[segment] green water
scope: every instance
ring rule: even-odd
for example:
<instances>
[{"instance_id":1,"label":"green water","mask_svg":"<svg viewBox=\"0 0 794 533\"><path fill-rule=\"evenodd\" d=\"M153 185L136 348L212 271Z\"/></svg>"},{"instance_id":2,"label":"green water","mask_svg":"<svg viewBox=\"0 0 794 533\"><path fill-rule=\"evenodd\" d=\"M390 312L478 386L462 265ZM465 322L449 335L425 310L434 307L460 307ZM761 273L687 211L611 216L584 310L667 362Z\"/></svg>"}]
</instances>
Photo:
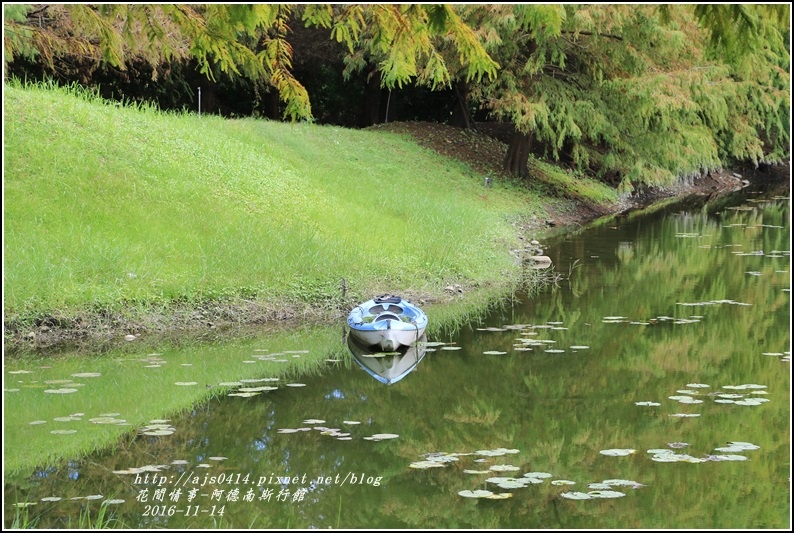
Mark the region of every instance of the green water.
<instances>
[{"instance_id":1,"label":"green water","mask_svg":"<svg viewBox=\"0 0 794 533\"><path fill-rule=\"evenodd\" d=\"M276 390L218 399L167 423L177 431L169 435L124 437L115 449L54 469L5 480L5 526L12 525L15 501L38 502L27 510L39 527L64 528L87 506L94 514L104 500L124 500L108 505L108 513L133 528L372 528L783 529L790 528L790 221L788 198L745 192L741 195L619 219L543 244L562 280L530 298L519 293L481 320L427 339L432 343L416 369L394 385L381 385L348 357L316 374L291 380L304 386L286 386L286 381L246 383L247 387L278 385ZM494 477L521 477L530 472L550 474L520 488L505 489L485 480ZM213 347L250 357L255 348L269 349L266 336L254 342ZM483 489L513 496L500 500L465 498L458 493ZM427 460L444 461L439 468L416 469L411 464ZM329 334L328 353L339 353L340 339ZM569 499L574 493L617 496L612 498ZM335 430L279 431L320 426ZM366 439L381 433L394 438Z\"/></svg>"}]
</instances>

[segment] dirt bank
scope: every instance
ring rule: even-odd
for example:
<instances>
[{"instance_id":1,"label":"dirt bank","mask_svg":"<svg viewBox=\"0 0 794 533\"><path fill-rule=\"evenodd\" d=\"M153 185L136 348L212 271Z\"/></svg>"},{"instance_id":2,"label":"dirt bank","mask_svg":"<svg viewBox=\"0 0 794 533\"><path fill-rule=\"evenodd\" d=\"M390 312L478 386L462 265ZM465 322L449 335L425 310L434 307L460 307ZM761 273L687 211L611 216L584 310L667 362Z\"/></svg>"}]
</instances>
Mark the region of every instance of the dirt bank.
<instances>
[{"instance_id":1,"label":"dirt bank","mask_svg":"<svg viewBox=\"0 0 794 533\"><path fill-rule=\"evenodd\" d=\"M319 303L293 302L262 303L239 299L200 307L184 306L165 309L154 308L130 317L121 314L51 315L41 317L32 324L20 324L4 319L4 354L15 355L34 350L55 353L76 349L99 352L126 343L138 341L143 337L150 339L183 338L190 340L209 340L231 334L237 335L261 333L263 327L282 328L341 319L355 302L343 298L341 288L339 300ZM719 195L741 188L749 182L769 181L790 183L790 163L783 165L744 168L721 172L713 172L694 180L663 189L648 189L614 206L590 205L571 198L563 198L546 207L546 216L528 219L520 229L529 238L542 235L545 230L581 226L600 217L646 206L661 199L699 195ZM506 146L499 138L499 132L474 132L435 123L394 123L377 126L378 129L410 134L420 145L452 158L463 161L476 171L499 179ZM475 288L455 286L440 294L401 294L420 304L440 303L458 297Z\"/></svg>"}]
</instances>

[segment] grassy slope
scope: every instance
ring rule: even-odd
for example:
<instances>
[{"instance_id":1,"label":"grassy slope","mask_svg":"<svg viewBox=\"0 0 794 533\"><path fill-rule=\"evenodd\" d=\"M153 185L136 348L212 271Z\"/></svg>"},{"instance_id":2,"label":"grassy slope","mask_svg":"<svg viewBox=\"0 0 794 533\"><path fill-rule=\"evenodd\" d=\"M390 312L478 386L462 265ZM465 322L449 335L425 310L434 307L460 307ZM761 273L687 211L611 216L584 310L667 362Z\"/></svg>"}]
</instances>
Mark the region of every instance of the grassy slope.
<instances>
[{"instance_id":1,"label":"grassy slope","mask_svg":"<svg viewBox=\"0 0 794 533\"><path fill-rule=\"evenodd\" d=\"M312 125L165 114L146 109L123 108L75 96L64 91L7 87L4 93L5 114L4 227L5 245L4 311L10 316L59 310L112 309L124 302L199 300L230 296L276 301L293 298L321 301L338 293L342 276L355 295L364 296L379 290L436 292L452 281L475 284L498 280L514 269L507 251L516 236L510 220L540 209L540 204L519 191L496 187L485 190L479 177L464 166L421 149L407 139L392 134Z\"/></svg>"},{"instance_id":2,"label":"grassy slope","mask_svg":"<svg viewBox=\"0 0 794 533\"><path fill-rule=\"evenodd\" d=\"M61 90L7 86L4 91L4 319L50 313L103 316L100 312L144 312L153 301L163 309L173 302L201 304L209 299L240 298L278 303L296 301L326 305L339 295L339 278L347 278L350 299L385 291L437 294L452 282L495 287L518 273L507 250L514 245L516 218L542 212L544 199L510 187L483 188L481 176L462 164L431 152L396 134L254 120L226 120L110 105ZM298 332L270 338L268 350L311 349L306 359L265 369L201 352L212 347L173 352L169 365L153 370L139 362L146 348L135 343L128 356L75 356L42 361L28 358L5 361L5 383L19 391L5 394L5 470L18 473L112 445L124 432L195 404L223 391L216 384L261 374L295 375L320 369L339 328L330 327L311 333ZM434 313L434 326L450 323L488 302L487 290L469 294L463 307L445 306ZM46 382L89 370L106 377L77 379L87 388L76 394L45 394ZM52 447L53 419L76 412L86 413L79 432ZM97 426L86 419L107 412L120 412L130 426ZM182 367L180 357L203 361L200 366ZM176 381L198 382L196 387L174 387ZM118 364L134 366L119 375ZM22 369L32 374L7 374ZM167 386L171 394L157 394Z\"/></svg>"}]
</instances>

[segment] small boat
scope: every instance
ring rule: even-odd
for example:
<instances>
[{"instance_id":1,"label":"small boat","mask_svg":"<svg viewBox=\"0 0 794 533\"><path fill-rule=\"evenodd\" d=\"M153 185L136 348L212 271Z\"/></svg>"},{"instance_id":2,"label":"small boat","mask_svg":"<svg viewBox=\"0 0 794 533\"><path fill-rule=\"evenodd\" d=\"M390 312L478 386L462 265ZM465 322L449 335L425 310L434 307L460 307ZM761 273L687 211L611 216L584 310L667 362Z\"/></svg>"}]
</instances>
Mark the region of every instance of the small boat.
<instances>
[{"instance_id":1,"label":"small boat","mask_svg":"<svg viewBox=\"0 0 794 533\"><path fill-rule=\"evenodd\" d=\"M354 335L349 335L347 341L349 349L357 364L371 376L380 382L389 385L398 382L415 369L426 354L426 336L422 336L418 341L407 347L403 346L394 351L386 353L377 353L377 347L363 345Z\"/></svg>"},{"instance_id":2,"label":"small boat","mask_svg":"<svg viewBox=\"0 0 794 533\"><path fill-rule=\"evenodd\" d=\"M347 321L351 331L351 335L355 336L360 342L368 346L378 346L384 351L393 351L402 346L408 346L417 341L424 333L428 320L427 316L420 308L397 296L387 295L382 295L359 305L350 312Z\"/></svg>"}]
</instances>

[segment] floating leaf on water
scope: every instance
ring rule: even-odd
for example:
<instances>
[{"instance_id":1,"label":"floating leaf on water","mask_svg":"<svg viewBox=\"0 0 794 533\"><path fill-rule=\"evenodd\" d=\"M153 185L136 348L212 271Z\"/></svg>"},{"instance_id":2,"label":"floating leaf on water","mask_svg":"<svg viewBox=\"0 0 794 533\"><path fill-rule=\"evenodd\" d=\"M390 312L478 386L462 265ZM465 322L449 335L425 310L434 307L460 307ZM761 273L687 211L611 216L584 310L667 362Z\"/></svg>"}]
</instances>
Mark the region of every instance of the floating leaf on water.
<instances>
[{"instance_id":1,"label":"floating leaf on water","mask_svg":"<svg viewBox=\"0 0 794 533\"><path fill-rule=\"evenodd\" d=\"M277 433L283 434L292 433L297 433L298 431L298 429L288 428L282 428L277 430Z\"/></svg>"},{"instance_id":2,"label":"floating leaf on water","mask_svg":"<svg viewBox=\"0 0 794 533\"><path fill-rule=\"evenodd\" d=\"M510 471L516 471L520 470L520 468L516 466L512 465L494 465L490 467L490 470L495 471L505 472Z\"/></svg>"},{"instance_id":3,"label":"floating leaf on water","mask_svg":"<svg viewBox=\"0 0 794 533\"><path fill-rule=\"evenodd\" d=\"M765 398L747 398L743 400L738 400L733 403L740 405L762 405L760 404L770 401Z\"/></svg>"},{"instance_id":4,"label":"floating leaf on water","mask_svg":"<svg viewBox=\"0 0 794 533\"><path fill-rule=\"evenodd\" d=\"M515 479L511 479L497 484L498 487L504 489L514 489L523 488L527 486L527 481L523 480Z\"/></svg>"},{"instance_id":5,"label":"floating leaf on water","mask_svg":"<svg viewBox=\"0 0 794 533\"><path fill-rule=\"evenodd\" d=\"M342 360L340 359L332 359L330 358L325 360L326 362L330 362L334 363L339 362Z\"/></svg>"},{"instance_id":6,"label":"floating leaf on water","mask_svg":"<svg viewBox=\"0 0 794 533\"><path fill-rule=\"evenodd\" d=\"M319 419L308 419L303 421L304 424L321 424L326 422L325 420Z\"/></svg>"},{"instance_id":7,"label":"floating leaf on water","mask_svg":"<svg viewBox=\"0 0 794 533\"><path fill-rule=\"evenodd\" d=\"M660 406L661 404L657 402L649 401L642 401L638 402L635 402L635 405L642 406Z\"/></svg>"},{"instance_id":8,"label":"floating leaf on water","mask_svg":"<svg viewBox=\"0 0 794 533\"><path fill-rule=\"evenodd\" d=\"M574 481L562 479L558 479L556 480L552 480L550 484L558 486L563 485L573 485L577 483Z\"/></svg>"},{"instance_id":9,"label":"floating leaf on water","mask_svg":"<svg viewBox=\"0 0 794 533\"><path fill-rule=\"evenodd\" d=\"M570 349L577 350L589 349L589 346L581 345L573 345L575 346L570 346Z\"/></svg>"},{"instance_id":10,"label":"floating leaf on water","mask_svg":"<svg viewBox=\"0 0 794 533\"><path fill-rule=\"evenodd\" d=\"M469 490L458 491L458 493L460 496L468 498L483 498L491 496L495 493L485 490L477 490L473 491Z\"/></svg>"},{"instance_id":11,"label":"floating leaf on water","mask_svg":"<svg viewBox=\"0 0 794 533\"><path fill-rule=\"evenodd\" d=\"M442 346L441 349L446 351L461 350L462 348L463 347L456 346Z\"/></svg>"},{"instance_id":12,"label":"floating leaf on water","mask_svg":"<svg viewBox=\"0 0 794 533\"><path fill-rule=\"evenodd\" d=\"M451 455L443 454L435 455L437 454L432 454L428 456L427 460L443 463L454 462L459 461L458 457Z\"/></svg>"},{"instance_id":13,"label":"floating leaf on water","mask_svg":"<svg viewBox=\"0 0 794 533\"><path fill-rule=\"evenodd\" d=\"M228 459L228 457L220 456L215 456L211 457L208 457L209 460L220 461L222 461Z\"/></svg>"},{"instance_id":14,"label":"floating leaf on water","mask_svg":"<svg viewBox=\"0 0 794 533\"><path fill-rule=\"evenodd\" d=\"M258 396L260 392L231 392L225 396L236 396L240 398L249 398L253 396Z\"/></svg>"},{"instance_id":15,"label":"floating leaf on water","mask_svg":"<svg viewBox=\"0 0 794 533\"><path fill-rule=\"evenodd\" d=\"M181 460L178 459L176 460L171 461L172 466L173 465L185 465L190 463L186 460Z\"/></svg>"},{"instance_id":16,"label":"floating leaf on water","mask_svg":"<svg viewBox=\"0 0 794 533\"><path fill-rule=\"evenodd\" d=\"M594 498L590 494L581 492L567 492L560 494L560 496L567 499L578 500L584 500Z\"/></svg>"},{"instance_id":17,"label":"floating leaf on water","mask_svg":"<svg viewBox=\"0 0 794 533\"><path fill-rule=\"evenodd\" d=\"M700 415L701 414L691 413L676 413L668 415L671 417L686 418L690 418L699 417Z\"/></svg>"},{"instance_id":18,"label":"floating leaf on water","mask_svg":"<svg viewBox=\"0 0 794 533\"><path fill-rule=\"evenodd\" d=\"M44 497L39 501L48 502L53 502L62 500L63 499L61 497L53 496L50 497Z\"/></svg>"},{"instance_id":19,"label":"floating leaf on water","mask_svg":"<svg viewBox=\"0 0 794 533\"><path fill-rule=\"evenodd\" d=\"M492 472L489 470L472 470L467 469L463 470L463 473L468 474L489 474Z\"/></svg>"},{"instance_id":20,"label":"floating leaf on water","mask_svg":"<svg viewBox=\"0 0 794 533\"><path fill-rule=\"evenodd\" d=\"M95 377L100 377L102 373L92 372L84 372L82 373L78 373L72 374L72 377L84 378Z\"/></svg>"},{"instance_id":21,"label":"floating leaf on water","mask_svg":"<svg viewBox=\"0 0 794 533\"><path fill-rule=\"evenodd\" d=\"M178 386L191 386L196 385L199 383L195 382L175 382L174 384Z\"/></svg>"},{"instance_id":22,"label":"floating leaf on water","mask_svg":"<svg viewBox=\"0 0 794 533\"><path fill-rule=\"evenodd\" d=\"M154 419L149 421L149 424L166 424L171 421L169 420L171 419ZM104 414L99 416L117 416L120 414L118 413L114 413L112 414Z\"/></svg>"},{"instance_id":23,"label":"floating leaf on water","mask_svg":"<svg viewBox=\"0 0 794 533\"><path fill-rule=\"evenodd\" d=\"M79 417L67 416L69 417L57 417L53 418L54 421L65 422L75 421L79 421L82 419Z\"/></svg>"},{"instance_id":24,"label":"floating leaf on water","mask_svg":"<svg viewBox=\"0 0 794 533\"><path fill-rule=\"evenodd\" d=\"M543 479L547 479L552 477L554 476L550 473L542 472L531 472L523 474L523 477L528 478Z\"/></svg>"},{"instance_id":25,"label":"floating leaf on water","mask_svg":"<svg viewBox=\"0 0 794 533\"><path fill-rule=\"evenodd\" d=\"M507 499L513 497L513 493L496 493L489 496L485 496L484 498L487 499L496 500Z\"/></svg>"},{"instance_id":26,"label":"floating leaf on water","mask_svg":"<svg viewBox=\"0 0 794 533\"><path fill-rule=\"evenodd\" d=\"M608 484L604 483L590 483L587 488L602 490L608 490L612 487Z\"/></svg>"},{"instance_id":27,"label":"floating leaf on water","mask_svg":"<svg viewBox=\"0 0 794 533\"><path fill-rule=\"evenodd\" d=\"M43 420L35 420L30 422L29 421L29 425L37 425L44 424L47 422Z\"/></svg>"},{"instance_id":28,"label":"floating leaf on water","mask_svg":"<svg viewBox=\"0 0 794 533\"><path fill-rule=\"evenodd\" d=\"M493 350L491 351L484 351L483 354L486 355L503 355L507 354L507 352L501 351L497 351Z\"/></svg>"},{"instance_id":29,"label":"floating leaf on water","mask_svg":"<svg viewBox=\"0 0 794 533\"><path fill-rule=\"evenodd\" d=\"M357 425L362 423L359 421L346 420L342 422L343 424L352 425Z\"/></svg>"},{"instance_id":30,"label":"floating leaf on water","mask_svg":"<svg viewBox=\"0 0 794 533\"><path fill-rule=\"evenodd\" d=\"M303 383L289 383L285 385L291 387L303 387L307 385Z\"/></svg>"},{"instance_id":31,"label":"floating leaf on water","mask_svg":"<svg viewBox=\"0 0 794 533\"><path fill-rule=\"evenodd\" d=\"M443 463L434 461L420 461L416 462L412 462L409 466L410 468L419 469L423 469L443 467L445 466Z\"/></svg>"},{"instance_id":32,"label":"floating leaf on water","mask_svg":"<svg viewBox=\"0 0 794 533\"><path fill-rule=\"evenodd\" d=\"M141 434L149 436L164 436L171 435L176 432L174 431L176 430L162 429L155 429L157 430L153 430L143 431Z\"/></svg>"},{"instance_id":33,"label":"floating leaf on water","mask_svg":"<svg viewBox=\"0 0 794 533\"><path fill-rule=\"evenodd\" d=\"M707 460L712 461L745 461L749 459L745 456L730 454L728 455L710 455Z\"/></svg>"},{"instance_id":34,"label":"floating leaf on water","mask_svg":"<svg viewBox=\"0 0 794 533\"><path fill-rule=\"evenodd\" d=\"M78 391L78 389L70 388L63 388L59 389L48 389L43 391L44 393L53 394L66 394L73 393Z\"/></svg>"},{"instance_id":35,"label":"floating leaf on water","mask_svg":"<svg viewBox=\"0 0 794 533\"><path fill-rule=\"evenodd\" d=\"M679 403L692 404L703 403L703 401L695 399L690 396L686 395L674 395L667 398L678 401Z\"/></svg>"},{"instance_id":36,"label":"floating leaf on water","mask_svg":"<svg viewBox=\"0 0 794 533\"><path fill-rule=\"evenodd\" d=\"M505 452L498 450L480 450L476 452L475 453L479 455L488 456L492 457L505 455Z\"/></svg>"},{"instance_id":37,"label":"floating leaf on water","mask_svg":"<svg viewBox=\"0 0 794 533\"><path fill-rule=\"evenodd\" d=\"M397 438L400 436L396 434L383 433L379 433L381 434L376 434L369 437L363 437L367 440L384 440Z\"/></svg>"},{"instance_id":38,"label":"floating leaf on water","mask_svg":"<svg viewBox=\"0 0 794 533\"><path fill-rule=\"evenodd\" d=\"M699 394L699 392L694 390L685 389L681 389L676 391L678 393L688 395L695 395Z\"/></svg>"},{"instance_id":39,"label":"floating leaf on water","mask_svg":"<svg viewBox=\"0 0 794 533\"><path fill-rule=\"evenodd\" d=\"M598 490L594 491L589 491L588 494L593 498L617 498L625 496L625 493L620 492L616 491L606 490Z\"/></svg>"},{"instance_id":40,"label":"floating leaf on water","mask_svg":"<svg viewBox=\"0 0 794 533\"><path fill-rule=\"evenodd\" d=\"M489 483L497 484L505 482L512 480L514 480L517 478L501 476L497 476L495 477L491 477L486 479L485 481Z\"/></svg>"},{"instance_id":41,"label":"floating leaf on water","mask_svg":"<svg viewBox=\"0 0 794 533\"><path fill-rule=\"evenodd\" d=\"M30 506L36 505L38 503L36 502L19 502L12 504L12 507L23 508Z\"/></svg>"},{"instance_id":42,"label":"floating leaf on water","mask_svg":"<svg viewBox=\"0 0 794 533\"><path fill-rule=\"evenodd\" d=\"M32 371L26 370L17 370L13 371L10 371L7 373L12 374L27 374L32 373Z\"/></svg>"},{"instance_id":43,"label":"floating leaf on water","mask_svg":"<svg viewBox=\"0 0 794 533\"><path fill-rule=\"evenodd\" d=\"M77 433L77 430L71 429L57 429L59 430L54 430L50 431L51 434L58 435L64 435Z\"/></svg>"},{"instance_id":44,"label":"floating leaf on water","mask_svg":"<svg viewBox=\"0 0 794 533\"><path fill-rule=\"evenodd\" d=\"M607 450L602 450L598 453L609 456L626 456L635 453L636 450L632 449L605 449Z\"/></svg>"},{"instance_id":45,"label":"floating leaf on water","mask_svg":"<svg viewBox=\"0 0 794 533\"><path fill-rule=\"evenodd\" d=\"M104 504L111 505L115 505L124 503L127 500L121 499L109 499L111 500L106 500L102 503Z\"/></svg>"},{"instance_id":46,"label":"floating leaf on water","mask_svg":"<svg viewBox=\"0 0 794 533\"><path fill-rule=\"evenodd\" d=\"M646 486L633 480L615 479L610 479L608 480L604 480L603 483L610 486L625 486L629 487L638 488L644 486Z\"/></svg>"},{"instance_id":47,"label":"floating leaf on water","mask_svg":"<svg viewBox=\"0 0 794 533\"><path fill-rule=\"evenodd\" d=\"M352 437L346 436L341 436L336 439L342 441L347 441L352 440Z\"/></svg>"},{"instance_id":48,"label":"floating leaf on water","mask_svg":"<svg viewBox=\"0 0 794 533\"><path fill-rule=\"evenodd\" d=\"M564 353L564 350L560 349L546 349L545 352L550 353Z\"/></svg>"},{"instance_id":49,"label":"floating leaf on water","mask_svg":"<svg viewBox=\"0 0 794 533\"><path fill-rule=\"evenodd\" d=\"M104 496L100 494L95 494L97 495L93 495L85 496L84 499L89 500L95 500L102 499Z\"/></svg>"}]
</instances>

